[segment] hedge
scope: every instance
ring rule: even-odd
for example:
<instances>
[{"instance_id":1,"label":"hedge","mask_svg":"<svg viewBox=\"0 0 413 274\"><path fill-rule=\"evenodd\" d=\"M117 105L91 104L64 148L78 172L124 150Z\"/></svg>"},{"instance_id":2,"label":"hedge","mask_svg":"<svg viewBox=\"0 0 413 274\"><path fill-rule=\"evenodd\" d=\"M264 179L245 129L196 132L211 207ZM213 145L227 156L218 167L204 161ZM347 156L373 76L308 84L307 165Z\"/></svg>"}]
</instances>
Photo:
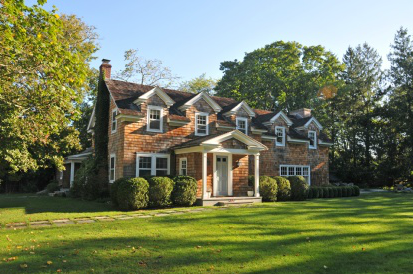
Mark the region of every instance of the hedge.
<instances>
[{"instance_id":1,"label":"hedge","mask_svg":"<svg viewBox=\"0 0 413 274\"><path fill-rule=\"evenodd\" d=\"M165 207L171 205L171 194L173 190L174 185L174 181L171 179L167 177L151 177L148 182L149 182L149 194L148 192L149 200L149 205L152 207Z\"/></svg>"},{"instance_id":2,"label":"hedge","mask_svg":"<svg viewBox=\"0 0 413 274\"><path fill-rule=\"evenodd\" d=\"M303 176L289 176L288 179L290 183L291 191L291 199L294 200L298 201L305 200L307 197L309 193L309 185Z\"/></svg>"},{"instance_id":3,"label":"hedge","mask_svg":"<svg viewBox=\"0 0 413 274\"><path fill-rule=\"evenodd\" d=\"M260 194L262 197L263 201L272 202L273 202L277 201L277 197L278 189L277 181L275 179L268 176L260 176L259 180L260 190Z\"/></svg>"},{"instance_id":4,"label":"hedge","mask_svg":"<svg viewBox=\"0 0 413 274\"><path fill-rule=\"evenodd\" d=\"M174 187L171 196L172 201L174 205L183 206L190 206L194 204L196 200L197 185L197 181L192 177L188 176L177 176L173 179L174 181Z\"/></svg>"},{"instance_id":5,"label":"hedge","mask_svg":"<svg viewBox=\"0 0 413 274\"><path fill-rule=\"evenodd\" d=\"M291 196L291 188L289 180L284 177L278 176L274 176L276 177L271 177L276 180L278 188L278 190L277 199L280 201L285 201L290 200Z\"/></svg>"},{"instance_id":6,"label":"hedge","mask_svg":"<svg viewBox=\"0 0 413 274\"><path fill-rule=\"evenodd\" d=\"M125 210L135 210L147 207L149 199L148 194L149 188L149 184L145 179L141 178L131 178L121 182L118 187L117 194L117 198L118 204L120 209Z\"/></svg>"},{"instance_id":7,"label":"hedge","mask_svg":"<svg viewBox=\"0 0 413 274\"><path fill-rule=\"evenodd\" d=\"M310 187L308 193L307 197L310 199L323 198L331 198L342 197L359 196L360 194L360 190L358 186L323 186L321 187L317 186L313 186L315 187Z\"/></svg>"},{"instance_id":8,"label":"hedge","mask_svg":"<svg viewBox=\"0 0 413 274\"><path fill-rule=\"evenodd\" d=\"M122 178L115 180L112 184L110 190L110 195L112 204L116 207L118 207L119 206L118 201L118 192L119 186L121 183L122 182L128 180L128 178Z\"/></svg>"}]
</instances>

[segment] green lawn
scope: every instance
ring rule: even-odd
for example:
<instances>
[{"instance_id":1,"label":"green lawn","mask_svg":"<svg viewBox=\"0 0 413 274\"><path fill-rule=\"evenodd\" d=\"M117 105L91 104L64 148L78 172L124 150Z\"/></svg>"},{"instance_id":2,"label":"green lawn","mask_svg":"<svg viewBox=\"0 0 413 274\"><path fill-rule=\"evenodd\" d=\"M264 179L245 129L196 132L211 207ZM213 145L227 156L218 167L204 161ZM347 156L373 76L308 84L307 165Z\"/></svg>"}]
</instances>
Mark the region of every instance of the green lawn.
<instances>
[{"instance_id":1,"label":"green lawn","mask_svg":"<svg viewBox=\"0 0 413 274\"><path fill-rule=\"evenodd\" d=\"M0 229L0 273L54 273L58 270L74 273L106 272L115 273L165 272L188 273L210 272L225 273L271 273L275 272L330 273L411 273L413 268L413 195L405 194L381 193L341 199L322 199L303 202L291 202L264 204L248 208L234 208L200 213L103 223L32 229L12 230ZM25 219L31 215L44 214L28 205L13 209L14 202L10 198L0 197L2 207L7 205L7 211L1 210L2 220L7 220L6 214L21 210L20 218ZM106 214L109 209L102 204L86 203L78 206L66 205L70 208L82 208L90 214L94 207L100 208ZM64 205L52 213L60 216L70 214ZM50 203L80 203L76 200L61 199Z\"/></svg>"}]
</instances>

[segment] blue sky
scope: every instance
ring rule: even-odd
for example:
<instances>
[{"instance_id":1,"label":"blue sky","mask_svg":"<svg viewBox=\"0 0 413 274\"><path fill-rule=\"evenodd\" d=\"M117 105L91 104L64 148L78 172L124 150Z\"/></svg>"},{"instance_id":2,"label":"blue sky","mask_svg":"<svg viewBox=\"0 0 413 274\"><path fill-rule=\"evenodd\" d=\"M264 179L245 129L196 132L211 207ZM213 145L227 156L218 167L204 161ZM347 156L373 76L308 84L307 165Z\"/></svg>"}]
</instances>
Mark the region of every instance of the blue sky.
<instances>
[{"instance_id":1,"label":"blue sky","mask_svg":"<svg viewBox=\"0 0 413 274\"><path fill-rule=\"evenodd\" d=\"M244 54L278 40L297 41L304 45L322 45L337 55L341 59L347 48L365 42L376 48L382 56L385 68L388 68L387 56L396 31L402 26L409 28L409 33L413 34L413 1L394 0L390 1L331 1L307 1L223 0L219 1L211 0L206 1L196 0L150 0L144 1L120 0L116 1L100 0L49 0L45 8L50 9L53 4L58 8L60 13L75 14L87 23L96 27L99 34L101 48L97 54L98 59L91 65L98 67L102 58L110 59L115 71L123 68L124 62L123 55L125 50L136 47L144 58L162 60L165 65L170 67L173 73L187 80L205 73L212 78L220 78L222 74L219 68L220 62L243 58ZM29 0L26 4L33 4L35 0Z\"/></svg>"}]
</instances>

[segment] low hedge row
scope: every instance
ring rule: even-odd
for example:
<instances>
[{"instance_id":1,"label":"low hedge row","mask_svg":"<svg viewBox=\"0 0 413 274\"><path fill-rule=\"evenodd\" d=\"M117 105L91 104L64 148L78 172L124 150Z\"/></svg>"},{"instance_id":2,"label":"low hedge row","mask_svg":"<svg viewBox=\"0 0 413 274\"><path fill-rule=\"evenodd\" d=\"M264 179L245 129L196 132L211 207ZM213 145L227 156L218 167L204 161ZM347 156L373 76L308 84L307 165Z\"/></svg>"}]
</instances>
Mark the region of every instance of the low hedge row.
<instances>
[{"instance_id":1,"label":"low hedge row","mask_svg":"<svg viewBox=\"0 0 413 274\"><path fill-rule=\"evenodd\" d=\"M320 198L331 198L342 197L359 196L360 194L360 190L358 186L325 186L321 187L310 187L309 189L307 198L311 199Z\"/></svg>"},{"instance_id":2,"label":"low hedge row","mask_svg":"<svg viewBox=\"0 0 413 274\"><path fill-rule=\"evenodd\" d=\"M168 177L151 177L147 179L141 178L122 178L115 181L111 187L111 199L114 206L119 208L122 210L135 210L148 207L157 207L157 208L169 206L173 204L180 206L192 206L196 200L197 183L194 178L187 176L177 176L172 179Z\"/></svg>"}]
</instances>

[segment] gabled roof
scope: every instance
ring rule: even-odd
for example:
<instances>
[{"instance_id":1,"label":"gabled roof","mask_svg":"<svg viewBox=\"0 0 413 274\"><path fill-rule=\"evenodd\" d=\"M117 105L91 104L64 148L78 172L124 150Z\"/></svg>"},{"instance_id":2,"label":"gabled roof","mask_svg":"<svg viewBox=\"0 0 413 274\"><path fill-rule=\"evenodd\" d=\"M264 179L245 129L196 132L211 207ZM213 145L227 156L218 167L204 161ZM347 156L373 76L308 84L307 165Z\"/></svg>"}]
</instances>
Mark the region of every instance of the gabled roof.
<instances>
[{"instance_id":1,"label":"gabled roof","mask_svg":"<svg viewBox=\"0 0 413 274\"><path fill-rule=\"evenodd\" d=\"M218 104L205 92L201 92L196 95L179 106L178 109L182 111L186 110L188 108L197 102L202 99L204 99L216 113L220 112L222 109L219 104Z\"/></svg>"},{"instance_id":2,"label":"gabled roof","mask_svg":"<svg viewBox=\"0 0 413 274\"><path fill-rule=\"evenodd\" d=\"M280 111L270 119L270 122L273 123L280 117L286 122L288 126L291 126L293 123L283 111Z\"/></svg>"},{"instance_id":3,"label":"gabled roof","mask_svg":"<svg viewBox=\"0 0 413 274\"><path fill-rule=\"evenodd\" d=\"M250 117L255 117L256 114L255 113L253 109L244 101L243 101L233 106L232 105L227 109L229 110L224 109L225 113L223 113L223 115L228 116L236 114L241 108L245 110Z\"/></svg>"},{"instance_id":4,"label":"gabled roof","mask_svg":"<svg viewBox=\"0 0 413 274\"><path fill-rule=\"evenodd\" d=\"M158 95L164 102L167 106L171 106L176 103L175 102L170 96L163 91L160 87L156 86L156 87L140 96L135 100L134 99L133 103L138 104L140 104L147 101L149 98L155 95Z\"/></svg>"}]
</instances>

